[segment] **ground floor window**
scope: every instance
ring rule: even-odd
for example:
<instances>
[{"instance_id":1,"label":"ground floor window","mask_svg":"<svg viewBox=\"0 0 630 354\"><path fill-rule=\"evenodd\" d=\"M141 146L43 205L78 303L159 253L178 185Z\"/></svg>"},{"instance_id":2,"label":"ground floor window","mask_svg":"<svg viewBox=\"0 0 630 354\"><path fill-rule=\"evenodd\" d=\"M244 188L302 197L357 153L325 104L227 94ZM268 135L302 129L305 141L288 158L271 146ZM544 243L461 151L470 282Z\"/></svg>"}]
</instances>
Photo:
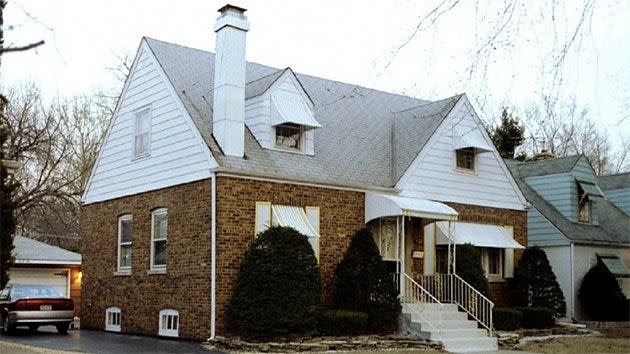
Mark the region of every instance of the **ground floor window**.
<instances>
[{"instance_id":1,"label":"ground floor window","mask_svg":"<svg viewBox=\"0 0 630 354\"><path fill-rule=\"evenodd\" d=\"M160 310L159 317L159 336L179 337L179 315L178 311L170 309Z\"/></svg>"},{"instance_id":2,"label":"ground floor window","mask_svg":"<svg viewBox=\"0 0 630 354\"><path fill-rule=\"evenodd\" d=\"M120 308L114 307L110 307L106 309L106 322L105 331L121 332L121 312Z\"/></svg>"},{"instance_id":3,"label":"ground floor window","mask_svg":"<svg viewBox=\"0 0 630 354\"><path fill-rule=\"evenodd\" d=\"M448 246L436 246L435 251L436 268L436 272L444 274L448 273Z\"/></svg>"},{"instance_id":4,"label":"ground floor window","mask_svg":"<svg viewBox=\"0 0 630 354\"><path fill-rule=\"evenodd\" d=\"M378 249L384 261L399 261L398 250L398 242L399 244L397 229L399 224L396 218L382 218L378 220L378 230L374 236Z\"/></svg>"},{"instance_id":5,"label":"ground floor window","mask_svg":"<svg viewBox=\"0 0 630 354\"><path fill-rule=\"evenodd\" d=\"M481 248L482 260L482 264L487 277L490 279L495 278L501 278L503 275L503 249L497 248Z\"/></svg>"}]
</instances>

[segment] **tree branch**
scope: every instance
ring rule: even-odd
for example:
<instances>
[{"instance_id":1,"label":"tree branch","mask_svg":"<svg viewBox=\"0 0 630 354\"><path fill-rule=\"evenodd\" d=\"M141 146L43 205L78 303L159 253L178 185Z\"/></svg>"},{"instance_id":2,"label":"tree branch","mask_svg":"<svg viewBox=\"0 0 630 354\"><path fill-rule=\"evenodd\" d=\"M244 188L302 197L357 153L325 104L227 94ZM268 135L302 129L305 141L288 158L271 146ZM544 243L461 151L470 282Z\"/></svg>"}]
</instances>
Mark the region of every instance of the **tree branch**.
<instances>
[{"instance_id":1,"label":"tree branch","mask_svg":"<svg viewBox=\"0 0 630 354\"><path fill-rule=\"evenodd\" d=\"M23 46L15 47L9 47L3 48L0 50L0 54L11 52L27 51L28 50L33 49L40 46L44 44L45 42L44 40L40 40L40 41Z\"/></svg>"}]
</instances>

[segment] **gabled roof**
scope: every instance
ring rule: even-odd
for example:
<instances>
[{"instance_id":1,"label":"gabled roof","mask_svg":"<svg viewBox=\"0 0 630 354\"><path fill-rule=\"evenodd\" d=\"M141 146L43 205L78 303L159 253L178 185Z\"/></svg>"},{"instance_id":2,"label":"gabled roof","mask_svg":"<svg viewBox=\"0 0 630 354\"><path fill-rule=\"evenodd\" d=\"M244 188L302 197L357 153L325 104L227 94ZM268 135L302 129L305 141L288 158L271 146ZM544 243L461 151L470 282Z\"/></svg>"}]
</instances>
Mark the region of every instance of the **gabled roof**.
<instances>
[{"instance_id":1,"label":"gabled roof","mask_svg":"<svg viewBox=\"0 0 630 354\"><path fill-rule=\"evenodd\" d=\"M315 156L289 153L262 148L247 128L245 134L245 158L241 158L223 155L212 136L212 114L214 62L214 53L185 47L148 38L144 38L220 166L223 170L315 182L356 186L393 187L455 104L463 96L459 95L439 101L432 102L297 73L295 75L314 103L314 115L323 128L315 130ZM252 97L270 87L282 74L284 70L249 62L246 66L246 96Z\"/></svg>"},{"instance_id":2,"label":"gabled roof","mask_svg":"<svg viewBox=\"0 0 630 354\"><path fill-rule=\"evenodd\" d=\"M538 211L563 234L570 240L580 243L612 244L630 246L630 218L605 198L597 198L598 225L575 223L568 219L559 211L525 182L526 177L537 175L543 175L569 172L581 156L580 155L563 158L558 158L527 163L517 163L513 161L506 161L508 166L525 197L532 205ZM536 174L532 166L544 169L546 173ZM556 159L560 159L559 163L549 163Z\"/></svg>"},{"instance_id":3,"label":"gabled roof","mask_svg":"<svg viewBox=\"0 0 630 354\"><path fill-rule=\"evenodd\" d=\"M81 265L81 255L49 244L25 237L16 235L14 241L15 248L13 252L14 254L16 264L51 264L74 265Z\"/></svg>"},{"instance_id":4,"label":"gabled roof","mask_svg":"<svg viewBox=\"0 0 630 354\"><path fill-rule=\"evenodd\" d=\"M575 155L571 156L553 158L542 160L520 163L510 159L508 165L514 166L514 165L518 166L518 175L523 178L535 176L540 176L553 174L566 173L570 172L582 156L583 155Z\"/></svg>"},{"instance_id":5,"label":"gabled roof","mask_svg":"<svg viewBox=\"0 0 630 354\"><path fill-rule=\"evenodd\" d=\"M597 179L598 184L601 189L605 191L609 190L624 189L630 189L630 172L624 172L626 173L613 174L609 175L599 176Z\"/></svg>"}]
</instances>

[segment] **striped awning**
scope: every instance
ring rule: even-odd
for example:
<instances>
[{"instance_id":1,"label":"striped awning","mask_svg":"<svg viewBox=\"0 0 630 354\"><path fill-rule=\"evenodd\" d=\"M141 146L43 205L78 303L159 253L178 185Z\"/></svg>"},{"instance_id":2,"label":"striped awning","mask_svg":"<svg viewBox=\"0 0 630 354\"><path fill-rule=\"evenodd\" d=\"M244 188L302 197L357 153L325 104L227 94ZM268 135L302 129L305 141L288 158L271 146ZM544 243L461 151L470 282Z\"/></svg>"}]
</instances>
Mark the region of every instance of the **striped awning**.
<instances>
[{"instance_id":1,"label":"striped awning","mask_svg":"<svg viewBox=\"0 0 630 354\"><path fill-rule=\"evenodd\" d=\"M315 237L319 237L319 235L315 229L311 225L303 208L294 206L278 205L272 205L272 224L275 226L284 226L293 228L302 234L310 238Z\"/></svg>"}]
</instances>

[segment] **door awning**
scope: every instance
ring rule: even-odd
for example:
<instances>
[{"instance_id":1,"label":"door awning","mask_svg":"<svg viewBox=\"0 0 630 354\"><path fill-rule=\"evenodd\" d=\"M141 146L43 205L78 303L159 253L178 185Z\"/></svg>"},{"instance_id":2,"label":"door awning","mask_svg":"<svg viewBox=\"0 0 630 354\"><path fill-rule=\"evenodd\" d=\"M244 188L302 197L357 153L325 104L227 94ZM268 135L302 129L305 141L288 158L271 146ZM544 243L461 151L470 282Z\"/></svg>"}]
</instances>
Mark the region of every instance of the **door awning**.
<instances>
[{"instance_id":1,"label":"door awning","mask_svg":"<svg viewBox=\"0 0 630 354\"><path fill-rule=\"evenodd\" d=\"M294 206L276 205L272 205L272 224L282 226L291 227L307 237L319 237L319 235L311 225L303 208Z\"/></svg>"},{"instance_id":2,"label":"door awning","mask_svg":"<svg viewBox=\"0 0 630 354\"><path fill-rule=\"evenodd\" d=\"M418 198L380 194L367 192L365 199L365 219L366 223L376 218L392 216L408 216L431 219L442 220L457 220L458 214L454 209L447 205L439 202Z\"/></svg>"},{"instance_id":3,"label":"door awning","mask_svg":"<svg viewBox=\"0 0 630 354\"><path fill-rule=\"evenodd\" d=\"M481 152L489 152L494 150L494 148L491 144L487 143L483 136L479 132L478 130L473 128L464 130L458 126L453 129L453 139L454 149L457 150L467 148L475 148Z\"/></svg>"},{"instance_id":4,"label":"door awning","mask_svg":"<svg viewBox=\"0 0 630 354\"><path fill-rule=\"evenodd\" d=\"M272 94L272 108L271 125L274 126L286 123L293 123L302 126L308 129L320 128L321 126L315 119L312 109L306 104L300 95L280 92Z\"/></svg>"},{"instance_id":5,"label":"door awning","mask_svg":"<svg viewBox=\"0 0 630 354\"><path fill-rule=\"evenodd\" d=\"M500 248L521 249L525 248L513 239L513 231L511 227L500 226L496 225L480 224L460 222L451 222L451 242L458 244L462 244L469 243L479 247ZM448 244L449 227L448 222L441 221L436 223L436 244L441 245Z\"/></svg>"},{"instance_id":6,"label":"door awning","mask_svg":"<svg viewBox=\"0 0 630 354\"><path fill-rule=\"evenodd\" d=\"M602 262L615 277L620 278L630 278L630 272L622 260L618 256L614 255L603 255L597 254L598 259Z\"/></svg>"}]
</instances>

